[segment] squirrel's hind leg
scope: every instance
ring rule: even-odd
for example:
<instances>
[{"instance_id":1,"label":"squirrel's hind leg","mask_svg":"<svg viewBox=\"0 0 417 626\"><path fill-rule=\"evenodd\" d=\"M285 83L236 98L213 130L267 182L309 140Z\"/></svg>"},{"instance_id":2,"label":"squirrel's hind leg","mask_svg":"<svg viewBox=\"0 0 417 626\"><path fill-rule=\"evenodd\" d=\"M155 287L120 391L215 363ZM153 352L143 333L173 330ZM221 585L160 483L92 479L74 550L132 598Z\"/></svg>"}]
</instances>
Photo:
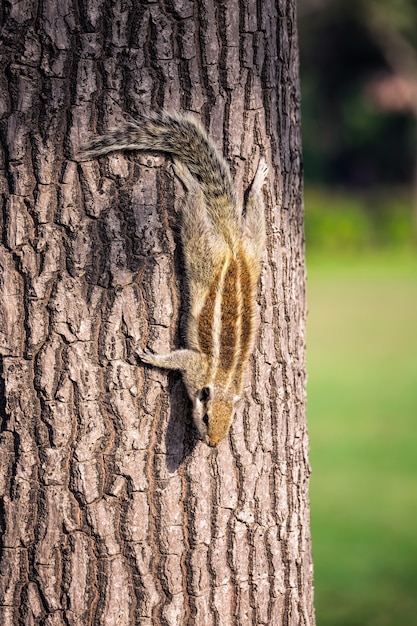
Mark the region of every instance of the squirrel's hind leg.
<instances>
[{"instance_id":1,"label":"squirrel's hind leg","mask_svg":"<svg viewBox=\"0 0 417 626\"><path fill-rule=\"evenodd\" d=\"M265 224L264 203L263 199L262 188L266 180L268 169L265 159L261 157L252 183L250 187L245 209L245 213L243 223L243 237L246 249L251 256L259 263L263 252L265 241Z\"/></svg>"}]
</instances>

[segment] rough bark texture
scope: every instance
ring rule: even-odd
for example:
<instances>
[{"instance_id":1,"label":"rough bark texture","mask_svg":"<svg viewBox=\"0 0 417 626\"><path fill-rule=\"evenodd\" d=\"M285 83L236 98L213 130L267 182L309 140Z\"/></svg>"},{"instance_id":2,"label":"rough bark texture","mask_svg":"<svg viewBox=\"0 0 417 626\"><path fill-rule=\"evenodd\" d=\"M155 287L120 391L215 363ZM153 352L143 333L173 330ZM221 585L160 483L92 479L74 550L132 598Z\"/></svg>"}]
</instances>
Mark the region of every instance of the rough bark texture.
<instances>
[{"instance_id":1,"label":"rough bark texture","mask_svg":"<svg viewBox=\"0 0 417 626\"><path fill-rule=\"evenodd\" d=\"M304 249L301 195L298 60L294 0L268 1L168 0L155 3L130 0L22 0L5 3L3 10L0 79L2 238L0 249L0 320L1 388L0 479L1 511L0 618L1 625L129 626L134 625L314 625L308 498L308 444L305 419L304 298ZM181 190L167 158L136 154L114 155L78 166L70 155L90 137L137 113L159 108L195 110L229 160L241 194L253 174L261 149L271 164L267 197L268 243L259 290L260 323L255 350L246 375L245 393L229 437L215 450L197 440L190 419L190 407L180 376L131 363L131 347L134 342L158 351L181 345L187 301L178 227Z\"/></svg>"}]
</instances>

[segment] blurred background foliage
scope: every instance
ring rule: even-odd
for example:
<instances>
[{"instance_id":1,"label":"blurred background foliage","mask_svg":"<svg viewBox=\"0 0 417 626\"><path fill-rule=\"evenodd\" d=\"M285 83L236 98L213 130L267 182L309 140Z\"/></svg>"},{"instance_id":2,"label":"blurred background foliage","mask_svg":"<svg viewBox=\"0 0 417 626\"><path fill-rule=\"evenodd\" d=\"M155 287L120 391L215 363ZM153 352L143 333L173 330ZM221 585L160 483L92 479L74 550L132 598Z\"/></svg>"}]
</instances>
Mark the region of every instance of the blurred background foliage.
<instances>
[{"instance_id":1,"label":"blurred background foliage","mask_svg":"<svg viewBox=\"0 0 417 626\"><path fill-rule=\"evenodd\" d=\"M417 7L412 0L299 0L299 31L302 65L304 155L307 181L351 184L359 188L381 183L408 183L414 172L416 152L415 107L417 72L417 59L408 58L402 48L407 46L407 54L416 53L409 32L417 40ZM393 31L399 40L393 41ZM399 60L393 57L398 50Z\"/></svg>"},{"instance_id":2,"label":"blurred background foliage","mask_svg":"<svg viewBox=\"0 0 417 626\"><path fill-rule=\"evenodd\" d=\"M417 269L417 0L298 0L301 73L309 316L308 321L308 413L313 473L311 483L312 526L318 626L410 626L417 623Z\"/></svg>"}]
</instances>

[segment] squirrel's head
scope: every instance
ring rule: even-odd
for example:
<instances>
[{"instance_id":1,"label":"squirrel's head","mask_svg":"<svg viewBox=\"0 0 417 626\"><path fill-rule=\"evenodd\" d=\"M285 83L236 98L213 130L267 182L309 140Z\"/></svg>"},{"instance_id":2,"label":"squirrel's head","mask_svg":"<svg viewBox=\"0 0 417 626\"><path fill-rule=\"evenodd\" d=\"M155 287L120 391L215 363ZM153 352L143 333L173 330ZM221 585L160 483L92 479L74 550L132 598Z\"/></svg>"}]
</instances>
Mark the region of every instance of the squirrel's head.
<instances>
[{"instance_id":1,"label":"squirrel's head","mask_svg":"<svg viewBox=\"0 0 417 626\"><path fill-rule=\"evenodd\" d=\"M227 394L213 386L206 386L197 392L193 399L193 416L194 422L202 440L211 446L217 446L220 442L228 433L233 417L236 403L239 398L231 394Z\"/></svg>"}]
</instances>

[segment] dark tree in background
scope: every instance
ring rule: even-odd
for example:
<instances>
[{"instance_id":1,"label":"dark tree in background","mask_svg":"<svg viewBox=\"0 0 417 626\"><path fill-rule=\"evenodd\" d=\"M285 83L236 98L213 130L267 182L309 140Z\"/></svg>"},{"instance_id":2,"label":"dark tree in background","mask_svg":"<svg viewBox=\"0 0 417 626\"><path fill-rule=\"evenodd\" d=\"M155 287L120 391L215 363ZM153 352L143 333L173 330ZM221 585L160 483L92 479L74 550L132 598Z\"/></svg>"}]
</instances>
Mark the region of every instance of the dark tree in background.
<instances>
[{"instance_id":1,"label":"dark tree in background","mask_svg":"<svg viewBox=\"0 0 417 626\"><path fill-rule=\"evenodd\" d=\"M0 319L1 391L0 478L1 512L0 623L5 626L41 624L45 626L220 625L314 625L308 495L308 444L305 416L305 322L303 213L301 200L299 90L295 0L283 2L173 0L162 3L83 0L6 1L1 17L0 79L2 238L0 249ZM71 155L91 137L123 122L123 117L161 108L190 110L199 116L230 163L240 195L254 173L262 150L271 168L266 189L268 240L259 292L259 330L246 378L244 395L229 437L215 450L198 441L190 419L190 409L181 377L132 362L133 343L158 351L181 345L187 301L178 227L182 190L165 156L117 154L79 165Z\"/></svg>"},{"instance_id":2,"label":"dark tree in background","mask_svg":"<svg viewBox=\"0 0 417 626\"><path fill-rule=\"evenodd\" d=\"M301 70L303 89L303 135L306 181L349 186L360 189L384 185L415 184L417 199L417 154L416 149L417 103L417 6L414 0L355 0L349 3L342 0L299 0L301 56Z\"/></svg>"}]
</instances>

